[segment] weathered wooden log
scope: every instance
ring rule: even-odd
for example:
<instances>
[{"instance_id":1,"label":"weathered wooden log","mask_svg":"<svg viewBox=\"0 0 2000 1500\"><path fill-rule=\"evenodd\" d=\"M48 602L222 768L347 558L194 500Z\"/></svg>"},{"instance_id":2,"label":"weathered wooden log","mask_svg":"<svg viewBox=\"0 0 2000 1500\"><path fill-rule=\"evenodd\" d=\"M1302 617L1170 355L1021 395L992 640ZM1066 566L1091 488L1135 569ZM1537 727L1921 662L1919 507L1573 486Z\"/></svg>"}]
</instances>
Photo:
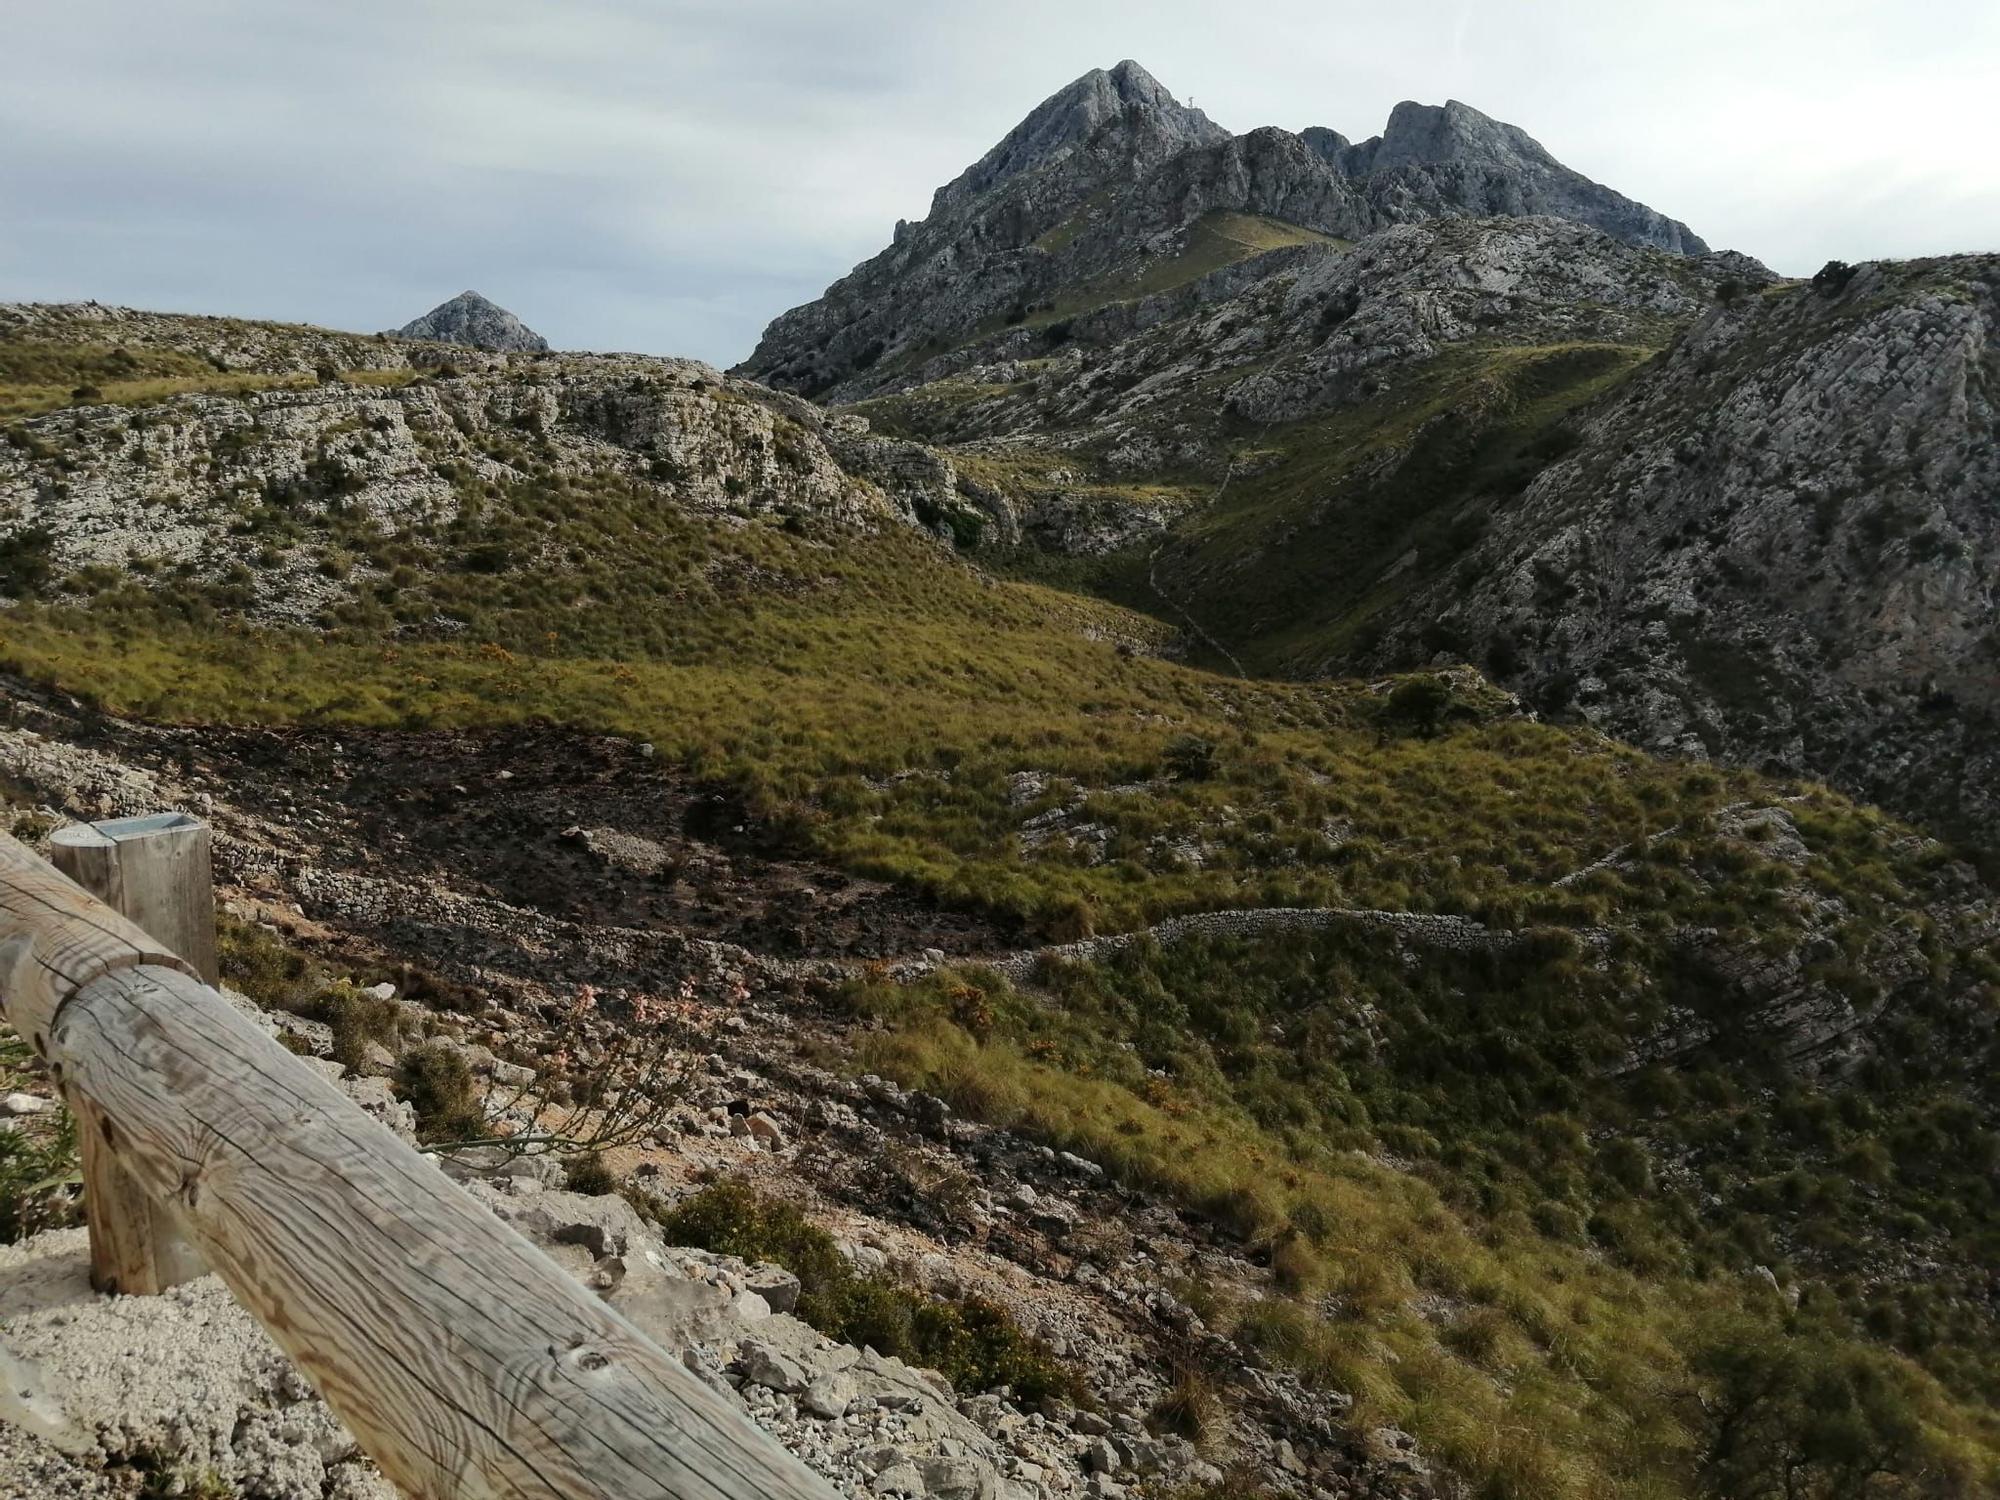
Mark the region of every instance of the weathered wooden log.
<instances>
[{"instance_id":1,"label":"weathered wooden log","mask_svg":"<svg viewBox=\"0 0 2000 1500\"><path fill-rule=\"evenodd\" d=\"M167 1204L153 1198L127 1174L108 1145L108 1123L93 1102L69 1090L67 1101L77 1122L77 1138L85 1217L89 1234L90 1284L105 1295L152 1296L200 1277L208 1270Z\"/></svg>"},{"instance_id":2,"label":"weathered wooden log","mask_svg":"<svg viewBox=\"0 0 2000 1500\"><path fill-rule=\"evenodd\" d=\"M0 997L11 1025L48 1062L48 1029L57 1010L83 984L107 972L146 963L183 964L168 948L85 892L11 837L0 833ZM165 1212L128 1183L104 1147L97 1121L88 1104L70 1089L59 1065L51 1069L77 1117L86 1216L90 1224L92 1284L102 1291L157 1292L194 1269L189 1257L176 1252Z\"/></svg>"},{"instance_id":3,"label":"weathered wooden log","mask_svg":"<svg viewBox=\"0 0 2000 1500\"><path fill-rule=\"evenodd\" d=\"M212 984L218 980L215 914L208 825L182 812L59 828L50 838L50 862L72 881L185 961L199 977ZM106 1148L99 1111L89 1099L70 1099L77 1120L84 1207L89 1230L92 1286L107 1294L154 1295L202 1275L206 1267L179 1231L171 1211L134 1186Z\"/></svg>"},{"instance_id":4,"label":"weathered wooden log","mask_svg":"<svg viewBox=\"0 0 2000 1500\"><path fill-rule=\"evenodd\" d=\"M171 1201L196 1248L306 1374L386 1474L416 1500L832 1500L833 1490L672 1358L204 984L174 970L141 966L111 971L88 984L60 1009L49 1052L76 1092L101 1110L106 1143L125 1171L147 1192Z\"/></svg>"},{"instance_id":5,"label":"weathered wooden log","mask_svg":"<svg viewBox=\"0 0 2000 1500\"><path fill-rule=\"evenodd\" d=\"M168 813L74 825L57 830L50 838L50 861L60 871L186 961L194 974L212 985L219 981L210 827L187 813Z\"/></svg>"},{"instance_id":6,"label":"weathered wooden log","mask_svg":"<svg viewBox=\"0 0 2000 1500\"><path fill-rule=\"evenodd\" d=\"M0 832L0 992L10 1024L39 1055L47 1059L47 1032L55 1012L78 988L105 973L146 963L193 973L193 967L160 942L76 885L12 837Z\"/></svg>"}]
</instances>

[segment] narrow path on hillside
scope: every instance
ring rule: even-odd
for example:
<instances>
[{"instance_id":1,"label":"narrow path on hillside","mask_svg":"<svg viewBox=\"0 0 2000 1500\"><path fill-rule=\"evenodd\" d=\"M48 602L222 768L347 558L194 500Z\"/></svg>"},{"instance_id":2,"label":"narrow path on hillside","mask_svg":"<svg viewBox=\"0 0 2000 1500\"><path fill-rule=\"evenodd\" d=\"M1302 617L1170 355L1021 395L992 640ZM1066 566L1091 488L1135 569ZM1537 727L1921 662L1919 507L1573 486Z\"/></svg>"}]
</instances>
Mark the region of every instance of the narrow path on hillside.
<instances>
[{"instance_id":1,"label":"narrow path on hillside","mask_svg":"<svg viewBox=\"0 0 2000 1500\"><path fill-rule=\"evenodd\" d=\"M1170 609L1184 620L1190 632L1211 650L1228 661L1236 676L1247 678L1249 675L1238 658L1224 645L1204 628L1187 607L1170 595L1160 583L1157 573L1158 559L1169 538L1164 535L1148 557L1148 583L1151 588ZM1225 468L1225 473L1208 503L1211 509L1221 500L1233 476L1236 456L1232 454Z\"/></svg>"}]
</instances>

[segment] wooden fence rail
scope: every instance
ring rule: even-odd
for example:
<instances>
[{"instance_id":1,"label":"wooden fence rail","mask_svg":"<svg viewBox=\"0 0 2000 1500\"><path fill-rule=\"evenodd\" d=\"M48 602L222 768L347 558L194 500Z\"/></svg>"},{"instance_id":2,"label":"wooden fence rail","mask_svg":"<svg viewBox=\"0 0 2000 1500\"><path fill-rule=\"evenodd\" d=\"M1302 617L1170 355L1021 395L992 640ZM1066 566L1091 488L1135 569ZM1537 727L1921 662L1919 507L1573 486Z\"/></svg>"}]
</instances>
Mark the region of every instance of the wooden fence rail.
<instances>
[{"instance_id":1,"label":"wooden fence rail","mask_svg":"<svg viewBox=\"0 0 2000 1500\"><path fill-rule=\"evenodd\" d=\"M313 1383L371 1457L411 1500L832 1500L834 1491L701 1381L263 1031L192 971L192 966L8 837L0 833L0 1003L128 1183L185 1238Z\"/></svg>"}]
</instances>

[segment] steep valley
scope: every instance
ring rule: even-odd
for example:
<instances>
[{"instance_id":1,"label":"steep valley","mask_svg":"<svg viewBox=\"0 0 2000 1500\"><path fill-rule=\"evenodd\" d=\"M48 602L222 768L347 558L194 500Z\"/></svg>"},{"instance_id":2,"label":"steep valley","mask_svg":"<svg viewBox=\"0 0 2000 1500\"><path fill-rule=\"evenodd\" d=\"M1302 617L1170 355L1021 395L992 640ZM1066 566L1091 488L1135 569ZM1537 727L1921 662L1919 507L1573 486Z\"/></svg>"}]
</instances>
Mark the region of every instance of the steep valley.
<instances>
[{"instance_id":1,"label":"steep valley","mask_svg":"<svg viewBox=\"0 0 2000 1500\"><path fill-rule=\"evenodd\" d=\"M188 807L215 826L227 984L293 1049L427 1146L640 1112L614 1145L517 1160L494 1143L458 1153L453 1172L851 1495L987 1497L1974 1497L2000 1488L2000 987L1987 671L1998 261L1989 256L1841 268L1795 283L1565 169L1521 132L1461 106L1402 106L1381 139L1222 129L1129 63L1057 94L822 301L780 317L745 366L556 351L474 293L389 336L85 307L0 306L0 817L31 842L64 821ZM295 1470L245 1435L332 1419L249 1354L260 1374L211 1412L152 1411L0 1444L0 1471L100 1494L184 1493L204 1469L243 1495L355 1500L387 1494L348 1443ZM26 1105L0 1149L1 1270L78 1253L60 1115ZM0 1293L0 1316L60 1372L62 1340ZM49 1087L2 1037L0 1082L37 1098Z\"/></svg>"}]
</instances>

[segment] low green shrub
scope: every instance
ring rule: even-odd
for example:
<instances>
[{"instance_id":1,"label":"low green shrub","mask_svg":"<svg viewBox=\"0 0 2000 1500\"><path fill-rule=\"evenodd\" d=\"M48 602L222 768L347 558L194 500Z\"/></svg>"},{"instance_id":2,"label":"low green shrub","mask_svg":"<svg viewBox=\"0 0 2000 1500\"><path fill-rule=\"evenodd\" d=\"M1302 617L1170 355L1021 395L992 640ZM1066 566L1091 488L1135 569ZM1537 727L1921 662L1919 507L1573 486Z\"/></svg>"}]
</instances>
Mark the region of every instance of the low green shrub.
<instances>
[{"instance_id":1,"label":"low green shrub","mask_svg":"<svg viewBox=\"0 0 2000 1500\"><path fill-rule=\"evenodd\" d=\"M1163 764L1171 777L1183 781L1206 781L1215 774L1217 750L1212 740L1196 735L1179 735L1167 744L1162 757Z\"/></svg>"},{"instance_id":2,"label":"low green shrub","mask_svg":"<svg viewBox=\"0 0 2000 1500\"><path fill-rule=\"evenodd\" d=\"M46 526L30 526L15 530L0 540L0 593L19 597L32 594L48 581L53 571L54 532Z\"/></svg>"},{"instance_id":3,"label":"low green shrub","mask_svg":"<svg viewBox=\"0 0 2000 1500\"><path fill-rule=\"evenodd\" d=\"M452 1142L482 1138L487 1132L483 1110L468 1065L457 1053L435 1042L408 1051L399 1062L396 1077L398 1091L414 1110L420 1139L435 1142Z\"/></svg>"},{"instance_id":4,"label":"low green shrub","mask_svg":"<svg viewBox=\"0 0 2000 1500\"><path fill-rule=\"evenodd\" d=\"M11 1243L48 1229L72 1226L81 1221L80 1176L75 1121L66 1108L9 1122L13 1128L0 1132L0 1244ZM11 1092L27 1084L31 1051L4 1023L0 1023L0 1093Z\"/></svg>"},{"instance_id":5,"label":"low green shrub","mask_svg":"<svg viewBox=\"0 0 2000 1500\"><path fill-rule=\"evenodd\" d=\"M222 981L265 1008L297 1013L324 984L310 958L263 926L223 913L217 913L217 955Z\"/></svg>"},{"instance_id":6,"label":"low green shrub","mask_svg":"<svg viewBox=\"0 0 2000 1500\"><path fill-rule=\"evenodd\" d=\"M403 1008L393 999L382 999L350 983L342 982L325 989L304 1013L329 1025L333 1034L331 1056L350 1071L362 1071L367 1063L370 1044L379 1044L393 1053L403 1025Z\"/></svg>"},{"instance_id":7,"label":"low green shrub","mask_svg":"<svg viewBox=\"0 0 2000 1500\"><path fill-rule=\"evenodd\" d=\"M589 1152L569 1158L565 1167L565 1187L568 1191L593 1196L616 1192L617 1182L603 1155L597 1152Z\"/></svg>"},{"instance_id":8,"label":"low green shrub","mask_svg":"<svg viewBox=\"0 0 2000 1500\"><path fill-rule=\"evenodd\" d=\"M882 1275L858 1272L827 1233L810 1224L795 1207L729 1180L713 1184L670 1210L643 1196L635 1202L656 1220L671 1243L784 1266L801 1279L798 1316L830 1337L940 1371L960 1392L1007 1388L1024 1403L1054 1395L1076 1398L1084 1394L1074 1372L1062 1365L1044 1343L1028 1335L1002 1306L976 1296L934 1298Z\"/></svg>"},{"instance_id":9,"label":"low green shrub","mask_svg":"<svg viewBox=\"0 0 2000 1500\"><path fill-rule=\"evenodd\" d=\"M1149 1416L1149 1424L1155 1431L1174 1434L1198 1445L1206 1445L1218 1436L1222 1425L1223 1404L1211 1377L1198 1365L1186 1360L1175 1361L1171 1380L1166 1391L1155 1404Z\"/></svg>"}]
</instances>

